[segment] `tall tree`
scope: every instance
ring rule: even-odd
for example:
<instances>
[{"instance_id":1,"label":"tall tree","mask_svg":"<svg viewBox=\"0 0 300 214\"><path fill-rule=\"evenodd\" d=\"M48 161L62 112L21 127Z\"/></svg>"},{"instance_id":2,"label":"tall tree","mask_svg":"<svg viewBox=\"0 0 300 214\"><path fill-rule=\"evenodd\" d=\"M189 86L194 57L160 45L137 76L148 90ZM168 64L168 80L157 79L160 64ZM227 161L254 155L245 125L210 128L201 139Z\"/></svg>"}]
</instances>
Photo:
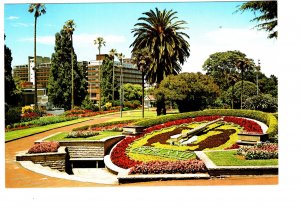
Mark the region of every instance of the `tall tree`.
<instances>
[{"instance_id":1,"label":"tall tree","mask_svg":"<svg viewBox=\"0 0 300 214\"><path fill-rule=\"evenodd\" d=\"M217 52L213 54L211 54L207 60L204 63L202 67L205 72L206 70L206 74L214 78L215 81L219 86L222 90L226 90L236 82L231 82L230 80L230 76L234 76L237 80L241 80L241 75L240 71L237 66L237 62L240 60L246 60L251 61L253 62L252 67L253 69L255 65L253 61L253 60L247 58L245 54L239 51L235 50L233 51ZM253 81L255 80L254 69L248 71L247 75L245 75L245 79L249 81Z\"/></svg>"},{"instance_id":2,"label":"tall tree","mask_svg":"<svg viewBox=\"0 0 300 214\"><path fill-rule=\"evenodd\" d=\"M139 22L134 25L136 27L131 31L134 33L135 41L129 46L133 48L132 52L145 48L151 55L152 61L145 75L146 80L151 84L157 83L157 87L164 78L164 77L172 74L177 75L181 70L181 65L185 62L187 57L189 57L189 44L185 39L190 37L185 33L181 31L186 28L182 26L186 24L186 22L182 20L177 20L176 12L172 10L165 10L161 11L156 8L155 11L151 10L142 14L146 15L138 19ZM166 110L164 100L162 100L157 103L157 115L165 114Z\"/></svg>"},{"instance_id":3,"label":"tall tree","mask_svg":"<svg viewBox=\"0 0 300 214\"><path fill-rule=\"evenodd\" d=\"M70 39L71 43L71 73L72 81L71 79L72 84L71 91L72 89L71 98L71 109L75 108L74 107L74 72L73 57L74 53L73 42L73 33L75 30L76 25L74 21L75 20L70 20L66 21L64 26L63 27L65 31Z\"/></svg>"},{"instance_id":4,"label":"tall tree","mask_svg":"<svg viewBox=\"0 0 300 214\"><path fill-rule=\"evenodd\" d=\"M102 71L100 63L100 57L101 47L104 46L105 46L106 42L105 43L104 38L100 37L98 37L94 40L94 44L97 45L98 45L99 57L99 75L98 73L99 77L99 111L101 111L101 101L102 85Z\"/></svg>"},{"instance_id":5,"label":"tall tree","mask_svg":"<svg viewBox=\"0 0 300 214\"><path fill-rule=\"evenodd\" d=\"M74 79L74 105L80 106L82 102L85 98L87 94L87 82L86 78L87 74L85 69L78 65L76 53L74 51L72 57L71 50L73 47L68 33L64 27L60 32L55 34L55 43L54 52L51 58L51 66L48 85L47 87L48 91L49 100L57 107L62 107L66 109L71 109L71 105L72 101L71 99L72 89L72 65L73 63Z\"/></svg>"},{"instance_id":6,"label":"tall tree","mask_svg":"<svg viewBox=\"0 0 300 214\"><path fill-rule=\"evenodd\" d=\"M112 103L114 106L115 96L115 79L114 64L115 64L114 61L116 55L117 57L117 50L115 49L111 49L109 53L109 55L112 60Z\"/></svg>"},{"instance_id":7,"label":"tall tree","mask_svg":"<svg viewBox=\"0 0 300 214\"><path fill-rule=\"evenodd\" d=\"M31 13L34 13L34 69L34 74L35 88L34 103L36 109L37 107L37 73L36 54L36 34L37 22L37 18L43 14L47 13L46 12L46 8L44 4L37 3L35 4L30 4L29 7L28 11Z\"/></svg>"},{"instance_id":8,"label":"tall tree","mask_svg":"<svg viewBox=\"0 0 300 214\"><path fill-rule=\"evenodd\" d=\"M155 90L155 94L157 99L161 99L163 97L167 100L175 102L178 106L179 111L182 112L195 111L202 110L206 108L213 103L216 98L219 94L219 88L214 82L213 78L206 75L204 75L200 73L182 73L178 75L171 75L165 78L161 83L158 89Z\"/></svg>"},{"instance_id":9,"label":"tall tree","mask_svg":"<svg viewBox=\"0 0 300 214\"><path fill-rule=\"evenodd\" d=\"M250 21L254 21L259 22L259 24L255 26L259 30L264 30L268 32L269 33L268 38L277 38L278 34L277 30L276 29L278 17L277 16L277 2L276 0L274 1L252 1L246 2L239 6L238 11L245 12L243 11L249 10L254 12L257 16L253 19Z\"/></svg>"},{"instance_id":10,"label":"tall tree","mask_svg":"<svg viewBox=\"0 0 300 214\"><path fill-rule=\"evenodd\" d=\"M5 53L4 59L5 79L5 104L6 104L10 106L16 106L20 103L21 99L21 91L18 90L12 75L12 68L11 64L13 59L12 56L11 50L5 44L4 46L4 55ZM6 109L5 109L6 111L8 110Z\"/></svg>"}]
</instances>

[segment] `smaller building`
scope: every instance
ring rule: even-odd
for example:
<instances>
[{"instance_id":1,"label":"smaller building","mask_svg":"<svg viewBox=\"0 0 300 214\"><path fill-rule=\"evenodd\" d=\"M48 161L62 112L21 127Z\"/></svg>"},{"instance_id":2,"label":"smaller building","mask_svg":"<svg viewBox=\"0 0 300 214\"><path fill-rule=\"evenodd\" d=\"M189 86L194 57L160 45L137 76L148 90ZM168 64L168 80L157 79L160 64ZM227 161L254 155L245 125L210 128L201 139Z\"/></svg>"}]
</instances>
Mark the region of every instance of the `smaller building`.
<instances>
[{"instance_id":1,"label":"smaller building","mask_svg":"<svg viewBox=\"0 0 300 214\"><path fill-rule=\"evenodd\" d=\"M146 95L144 98L144 107L149 108L154 107L156 102L156 100L154 96L152 95Z\"/></svg>"}]
</instances>

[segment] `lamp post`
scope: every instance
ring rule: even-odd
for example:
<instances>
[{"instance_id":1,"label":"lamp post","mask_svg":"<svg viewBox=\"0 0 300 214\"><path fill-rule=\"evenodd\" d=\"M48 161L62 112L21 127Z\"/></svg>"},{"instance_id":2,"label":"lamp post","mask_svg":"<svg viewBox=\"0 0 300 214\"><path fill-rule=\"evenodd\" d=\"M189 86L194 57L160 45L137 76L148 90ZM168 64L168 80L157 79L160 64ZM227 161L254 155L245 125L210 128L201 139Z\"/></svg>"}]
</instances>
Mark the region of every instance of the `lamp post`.
<instances>
[{"instance_id":1,"label":"lamp post","mask_svg":"<svg viewBox=\"0 0 300 214\"><path fill-rule=\"evenodd\" d=\"M122 115L123 101L124 97L123 84L123 67L122 69L123 65L122 67L124 57L126 57L121 53L120 52L117 56L120 62L120 68L121 72L120 77L120 116L122 119Z\"/></svg>"},{"instance_id":2,"label":"lamp post","mask_svg":"<svg viewBox=\"0 0 300 214\"><path fill-rule=\"evenodd\" d=\"M258 65L256 73L256 78L257 92L257 96L259 93L258 80L258 72L260 72L260 59L258 59Z\"/></svg>"}]
</instances>

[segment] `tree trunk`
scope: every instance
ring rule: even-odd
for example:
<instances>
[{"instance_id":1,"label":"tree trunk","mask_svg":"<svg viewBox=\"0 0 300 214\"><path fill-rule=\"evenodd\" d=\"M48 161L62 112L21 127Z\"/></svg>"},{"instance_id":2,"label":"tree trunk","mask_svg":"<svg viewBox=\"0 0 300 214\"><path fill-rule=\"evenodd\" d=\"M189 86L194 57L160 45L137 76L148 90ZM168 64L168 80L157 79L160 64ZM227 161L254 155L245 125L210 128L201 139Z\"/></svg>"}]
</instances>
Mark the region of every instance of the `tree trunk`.
<instances>
[{"instance_id":1,"label":"tree trunk","mask_svg":"<svg viewBox=\"0 0 300 214\"><path fill-rule=\"evenodd\" d=\"M112 104L114 107L114 86L115 88L114 83L115 79L114 68L114 56L113 59L113 74L112 87Z\"/></svg>"},{"instance_id":2,"label":"tree trunk","mask_svg":"<svg viewBox=\"0 0 300 214\"><path fill-rule=\"evenodd\" d=\"M102 106L101 103L102 105L101 100L101 92L102 94L101 85L102 77L101 72L102 74L100 66L100 47L99 50L99 75L98 73L99 77L99 111L101 112L102 111L101 106Z\"/></svg>"},{"instance_id":3,"label":"tree trunk","mask_svg":"<svg viewBox=\"0 0 300 214\"><path fill-rule=\"evenodd\" d=\"M71 91L72 89L71 94L71 109L74 109L74 72L73 57L73 45L72 34L71 37L71 69L72 75L71 73L72 77L72 86Z\"/></svg>"},{"instance_id":4,"label":"tree trunk","mask_svg":"<svg viewBox=\"0 0 300 214\"><path fill-rule=\"evenodd\" d=\"M142 71L142 118L144 118L144 71Z\"/></svg>"},{"instance_id":5,"label":"tree trunk","mask_svg":"<svg viewBox=\"0 0 300 214\"><path fill-rule=\"evenodd\" d=\"M34 103L34 108L36 109L38 108L37 103L37 70L36 55L36 32L37 20L37 16L35 16L34 31L34 76L35 88Z\"/></svg>"},{"instance_id":6,"label":"tree trunk","mask_svg":"<svg viewBox=\"0 0 300 214\"><path fill-rule=\"evenodd\" d=\"M244 71L242 69L241 74L242 74L242 78L241 91L241 104L240 108L242 109L243 108L242 104L243 106L243 75Z\"/></svg>"}]
</instances>

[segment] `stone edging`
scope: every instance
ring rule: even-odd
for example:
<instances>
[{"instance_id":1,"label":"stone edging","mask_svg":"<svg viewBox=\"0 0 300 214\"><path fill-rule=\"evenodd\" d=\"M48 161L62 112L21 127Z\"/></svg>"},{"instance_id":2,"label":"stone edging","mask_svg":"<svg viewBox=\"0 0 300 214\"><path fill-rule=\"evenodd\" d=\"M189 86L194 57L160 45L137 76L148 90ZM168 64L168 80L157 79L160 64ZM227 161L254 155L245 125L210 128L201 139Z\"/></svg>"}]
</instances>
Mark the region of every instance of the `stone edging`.
<instances>
[{"instance_id":1,"label":"stone edging","mask_svg":"<svg viewBox=\"0 0 300 214\"><path fill-rule=\"evenodd\" d=\"M208 170L208 173L212 176L234 175L278 175L278 166L276 165L262 166L218 166L213 163L204 152L200 151L197 151L196 154L205 164Z\"/></svg>"}]
</instances>

